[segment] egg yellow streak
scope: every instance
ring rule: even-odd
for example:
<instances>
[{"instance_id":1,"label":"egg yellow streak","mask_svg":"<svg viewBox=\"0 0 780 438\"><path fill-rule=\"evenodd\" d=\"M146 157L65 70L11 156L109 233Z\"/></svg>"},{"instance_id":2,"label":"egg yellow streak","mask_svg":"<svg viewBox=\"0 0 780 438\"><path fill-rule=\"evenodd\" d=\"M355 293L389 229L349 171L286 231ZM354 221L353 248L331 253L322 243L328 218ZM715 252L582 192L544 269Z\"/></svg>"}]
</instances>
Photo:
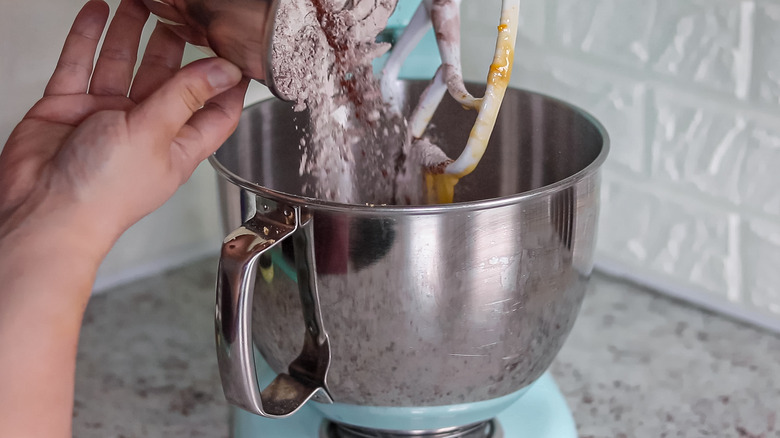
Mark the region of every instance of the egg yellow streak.
<instances>
[{"instance_id":1,"label":"egg yellow streak","mask_svg":"<svg viewBox=\"0 0 780 438\"><path fill-rule=\"evenodd\" d=\"M426 174L426 182L427 195L429 203L453 203L454 188L461 178L471 173L477 166L485 152L490 138L498 117L498 113L510 81L513 65L517 33L519 24L519 0L505 0L502 10L501 23L498 27L498 34L494 58L488 74L486 92L479 110L479 114L470 134L467 145L460 157L454 162L447 166L443 174Z\"/></svg>"},{"instance_id":2,"label":"egg yellow streak","mask_svg":"<svg viewBox=\"0 0 780 438\"><path fill-rule=\"evenodd\" d=\"M439 174L425 173L426 195L427 204L445 204L452 203L454 198L454 189L460 178L454 175L446 174Z\"/></svg>"}]
</instances>

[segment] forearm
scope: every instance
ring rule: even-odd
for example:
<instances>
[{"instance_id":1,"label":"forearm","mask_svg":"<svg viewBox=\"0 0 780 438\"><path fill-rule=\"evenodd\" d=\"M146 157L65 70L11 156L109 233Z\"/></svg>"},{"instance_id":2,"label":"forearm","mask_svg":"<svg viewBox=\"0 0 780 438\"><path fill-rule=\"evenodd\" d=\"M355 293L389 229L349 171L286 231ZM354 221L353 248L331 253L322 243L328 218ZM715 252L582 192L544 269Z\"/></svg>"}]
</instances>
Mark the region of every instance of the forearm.
<instances>
[{"instance_id":1,"label":"forearm","mask_svg":"<svg viewBox=\"0 0 780 438\"><path fill-rule=\"evenodd\" d=\"M78 235L61 236L37 234L0 239L0 430L4 437L69 437L71 433L71 418L78 336L85 307L90 295L100 258L93 254L79 252Z\"/></svg>"}]
</instances>

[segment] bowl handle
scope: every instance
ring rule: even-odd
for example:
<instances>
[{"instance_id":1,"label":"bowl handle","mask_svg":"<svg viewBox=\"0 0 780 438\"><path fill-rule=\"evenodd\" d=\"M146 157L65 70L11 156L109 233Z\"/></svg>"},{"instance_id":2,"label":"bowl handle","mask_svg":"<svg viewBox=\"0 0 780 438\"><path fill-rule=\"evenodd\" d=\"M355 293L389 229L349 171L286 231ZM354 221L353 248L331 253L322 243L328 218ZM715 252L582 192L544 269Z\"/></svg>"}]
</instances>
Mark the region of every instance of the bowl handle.
<instances>
[{"instance_id":1,"label":"bowl handle","mask_svg":"<svg viewBox=\"0 0 780 438\"><path fill-rule=\"evenodd\" d=\"M311 399L326 403L333 403L326 385L326 377L330 362L330 343L323 327L316 284L311 220L302 221L301 209L284 207L272 202L263 201L263 206L255 215L227 237L223 244L219 266L216 290L217 295L215 316L217 355L224 393L229 402L252 413L270 418L282 418L292 415ZM252 325L253 296L258 262L262 255L286 238L293 239L297 280L306 328L304 345L300 354L290 365L287 373L280 374L264 389L260 388L253 354Z\"/></svg>"}]
</instances>

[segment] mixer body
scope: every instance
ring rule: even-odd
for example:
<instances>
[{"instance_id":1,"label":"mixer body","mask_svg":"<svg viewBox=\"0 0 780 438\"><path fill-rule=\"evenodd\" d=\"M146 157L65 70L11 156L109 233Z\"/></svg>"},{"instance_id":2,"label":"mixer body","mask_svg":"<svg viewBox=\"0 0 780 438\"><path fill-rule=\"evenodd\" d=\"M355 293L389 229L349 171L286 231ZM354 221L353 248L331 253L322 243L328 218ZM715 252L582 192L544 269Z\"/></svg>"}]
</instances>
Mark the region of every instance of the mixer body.
<instances>
[{"instance_id":1,"label":"mixer body","mask_svg":"<svg viewBox=\"0 0 780 438\"><path fill-rule=\"evenodd\" d=\"M493 400L521 391L542 375L557 354L571 329L582 302L592 268L599 208L600 167L608 151L608 138L600 124L584 112L565 103L533 93L510 88L486 155L477 170L457 186L454 205L397 207L334 204L307 197L303 189L308 181L298 170L302 152L298 147L307 118L283 102L267 101L247 109L237 131L211 160L221 174L220 189L227 232L240 225L262 237L279 223L267 220L275 209L288 222L288 237L272 238L252 266L240 268L245 294L251 295L244 323L248 338L275 372L290 376L311 390L307 397L289 397L287 401L315 399L355 406L408 407L444 406ZM475 116L458 110L455 101L445 101L432 123L434 136L445 151L458 149ZM227 353L238 339L229 335L230 319L217 309L223 383L234 388L236 376L226 364L237 358ZM417 81L405 83L405 92L413 102L426 84ZM226 280L220 282L223 308L226 296L242 294ZM259 399L279 397L283 386L254 395ZM238 274L224 271L230 254L223 251L222 279ZM234 402L251 411L268 415L235 398ZM301 363L314 367L302 373ZM276 412L280 416L291 414L294 410ZM256 384L254 377L240 384Z\"/></svg>"}]
</instances>

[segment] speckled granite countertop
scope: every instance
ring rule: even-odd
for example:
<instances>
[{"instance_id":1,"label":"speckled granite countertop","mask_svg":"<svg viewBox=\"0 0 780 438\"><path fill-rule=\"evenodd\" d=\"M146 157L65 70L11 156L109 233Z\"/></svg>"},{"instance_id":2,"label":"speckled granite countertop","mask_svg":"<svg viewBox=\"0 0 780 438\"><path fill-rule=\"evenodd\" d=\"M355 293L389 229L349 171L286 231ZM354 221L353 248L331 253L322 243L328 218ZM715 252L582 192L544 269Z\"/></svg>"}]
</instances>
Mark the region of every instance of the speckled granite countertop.
<instances>
[{"instance_id":1,"label":"speckled granite countertop","mask_svg":"<svg viewBox=\"0 0 780 438\"><path fill-rule=\"evenodd\" d=\"M671 300L628 283L596 274L574 330L551 370L573 410L581 437L780 437L777 413L780 409L780 337L739 324ZM74 436L79 438L202 437L228 437L227 406L221 393L213 340L213 290L216 260L208 259L168 273L128 285L94 298L88 307L79 348L74 416Z\"/></svg>"}]
</instances>

